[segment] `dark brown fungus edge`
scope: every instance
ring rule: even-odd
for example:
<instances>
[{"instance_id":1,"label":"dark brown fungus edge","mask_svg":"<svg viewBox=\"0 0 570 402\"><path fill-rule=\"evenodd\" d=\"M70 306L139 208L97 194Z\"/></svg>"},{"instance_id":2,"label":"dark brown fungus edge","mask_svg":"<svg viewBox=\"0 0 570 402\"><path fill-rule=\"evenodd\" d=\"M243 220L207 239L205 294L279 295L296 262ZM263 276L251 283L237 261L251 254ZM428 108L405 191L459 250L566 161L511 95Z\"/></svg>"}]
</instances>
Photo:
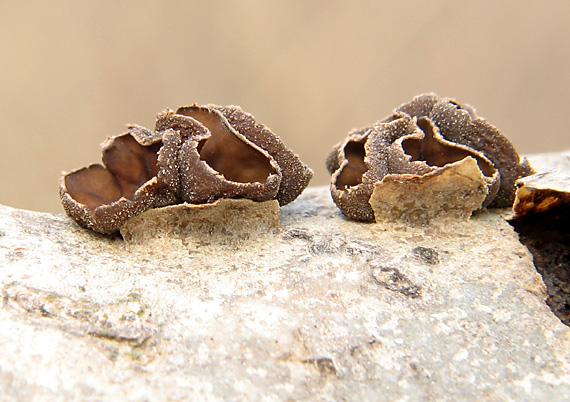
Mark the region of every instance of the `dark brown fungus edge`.
<instances>
[{"instance_id":1,"label":"dark brown fungus edge","mask_svg":"<svg viewBox=\"0 0 570 402\"><path fill-rule=\"evenodd\" d=\"M220 106L212 105L200 106L196 105L180 107L176 112L167 110L157 115L156 130L152 131L137 125L128 125L128 133L108 139L103 145L103 162L105 166L93 165L63 175L60 181L60 196L66 213L84 227L106 234L116 232L131 217L147 209L186 202L195 203L209 203L222 198L246 198L256 201L277 200L281 206L294 200L308 184L313 172L265 126L256 123L254 117L236 106Z\"/></svg>"},{"instance_id":2,"label":"dark brown fungus edge","mask_svg":"<svg viewBox=\"0 0 570 402\"><path fill-rule=\"evenodd\" d=\"M521 158L508 138L497 128L492 125L485 119L477 116L474 108L468 105L462 105L450 98L438 98L433 94L416 96L409 104L405 104L396 109L395 113L401 112L409 114L414 117L426 117L433 121L445 139L451 142L463 145L479 152L489 159L500 173L500 183L498 192L489 205L491 207L509 207L513 204L515 193L515 182L518 178L528 176L535 172L525 158ZM424 105L420 116L418 105ZM413 108L408 107L411 103L415 104Z\"/></svg>"},{"instance_id":3,"label":"dark brown fungus edge","mask_svg":"<svg viewBox=\"0 0 570 402\"><path fill-rule=\"evenodd\" d=\"M298 156L285 146L281 139L271 132L269 128L262 124L257 123L254 116L242 110L241 107L233 105L229 106L215 106L211 106L222 113L232 127L250 141L266 151L273 157L279 166L282 172L282 178L276 198L281 206L288 204L297 198L308 185L313 175L313 171L300 160Z\"/></svg>"},{"instance_id":4,"label":"dark brown fungus edge","mask_svg":"<svg viewBox=\"0 0 570 402\"><path fill-rule=\"evenodd\" d=\"M168 110L158 115L156 128L157 132L169 129L175 130L180 137L179 160L180 196L184 201L192 203L206 203L222 198L247 198L257 201L264 201L276 198L282 176L281 169L273 157L264 150L248 140L231 126L223 115L215 109L207 106L194 105L179 109L176 113Z\"/></svg>"},{"instance_id":5,"label":"dark brown fungus edge","mask_svg":"<svg viewBox=\"0 0 570 402\"><path fill-rule=\"evenodd\" d=\"M329 155L326 164L331 177L331 193L334 201L344 214L353 219L364 221L375 221L374 213L369 203L375 183L379 182L387 175L423 175L440 170L445 166L471 156L476 160L488 188L488 194L481 207L505 207L513 204L516 179L531 174L533 170L525 159L521 159L508 139L496 128L475 114L474 109L467 105L461 105L451 98L438 98L434 93L418 96L397 108L391 115L369 127L352 131L343 142L337 144Z\"/></svg>"},{"instance_id":6,"label":"dark brown fungus edge","mask_svg":"<svg viewBox=\"0 0 570 402\"><path fill-rule=\"evenodd\" d=\"M83 227L105 234L116 232L129 218L140 213L149 208L163 206L179 202L176 193L161 177L163 168L160 152L162 144L160 136L153 135L148 131L141 131L139 126L122 135L108 138L103 145L103 162L105 166L94 164L63 175L60 181L60 195L65 212Z\"/></svg>"}]
</instances>

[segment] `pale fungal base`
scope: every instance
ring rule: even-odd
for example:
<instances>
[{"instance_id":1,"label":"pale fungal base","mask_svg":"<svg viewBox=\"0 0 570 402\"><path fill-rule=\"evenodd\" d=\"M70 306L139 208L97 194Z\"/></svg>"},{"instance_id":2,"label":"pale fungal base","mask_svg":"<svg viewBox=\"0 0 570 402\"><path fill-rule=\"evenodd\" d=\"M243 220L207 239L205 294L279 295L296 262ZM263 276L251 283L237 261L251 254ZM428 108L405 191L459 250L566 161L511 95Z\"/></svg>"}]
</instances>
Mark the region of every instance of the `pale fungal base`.
<instances>
[{"instance_id":1,"label":"pale fungal base","mask_svg":"<svg viewBox=\"0 0 570 402\"><path fill-rule=\"evenodd\" d=\"M399 174L387 175L380 181L375 183L373 192L369 202L374 212L376 222L394 222L399 221L413 225L428 225L433 219L458 220L468 220L474 211L480 209L488 193L488 189L482 173L475 159L470 156L460 161L446 165L440 169L424 175Z\"/></svg>"},{"instance_id":2,"label":"pale fungal base","mask_svg":"<svg viewBox=\"0 0 570 402\"><path fill-rule=\"evenodd\" d=\"M279 230L279 204L277 200L258 202L247 199L221 199L212 203L206 204L192 204L186 203L159 208L151 209L131 218L121 227L120 232L127 244L134 245L147 245L158 242L163 245L171 241L182 241L186 244L190 243L209 244L230 244L237 243L266 234L276 234Z\"/></svg>"}]
</instances>

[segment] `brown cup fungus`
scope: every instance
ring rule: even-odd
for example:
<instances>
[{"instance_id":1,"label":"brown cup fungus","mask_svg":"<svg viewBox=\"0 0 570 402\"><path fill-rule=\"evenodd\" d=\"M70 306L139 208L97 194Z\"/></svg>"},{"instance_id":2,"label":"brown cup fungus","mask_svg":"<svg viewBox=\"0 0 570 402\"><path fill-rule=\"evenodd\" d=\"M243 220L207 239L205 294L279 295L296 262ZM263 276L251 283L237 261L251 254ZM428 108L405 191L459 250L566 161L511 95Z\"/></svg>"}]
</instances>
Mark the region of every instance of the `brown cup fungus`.
<instances>
[{"instance_id":1,"label":"brown cup fungus","mask_svg":"<svg viewBox=\"0 0 570 402\"><path fill-rule=\"evenodd\" d=\"M547 171L543 171L539 173L517 180L515 184L517 189L512 216L508 219L516 219L530 215L543 213L550 210L565 209L563 206L570 206L570 172L567 170L556 168ZM567 213L570 208L566 208L566 213Z\"/></svg>"},{"instance_id":2,"label":"brown cup fungus","mask_svg":"<svg viewBox=\"0 0 570 402\"><path fill-rule=\"evenodd\" d=\"M401 105L391 115L369 127L353 130L342 143L337 144L327 159L327 167L331 175L331 194L336 204L347 217L363 221L404 219L416 223L425 223L438 214L459 217L469 217L473 211L486 207L507 207L513 204L516 179L534 172L525 158L521 159L508 139L496 128L475 114L474 109L467 105L460 105L450 98L440 98L432 94L416 96L411 102Z\"/></svg>"},{"instance_id":3,"label":"brown cup fungus","mask_svg":"<svg viewBox=\"0 0 570 402\"><path fill-rule=\"evenodd\" d=\"M127 219L148 209L187 202L194 204L210 203L223 198L244 198L256 201L277 200L281 206L294 200L308 184L313 172L266 127L257 123L253 116L236 106L193 105L179 108L176 112L166 110L158 115L154 132L132 124L125 134L107 139L103 146L103 162L105 166L93 165L63 175L60 184L60 194L65 212L82 226L101 233L117 232Z\"/></svg>"}]
</instances>

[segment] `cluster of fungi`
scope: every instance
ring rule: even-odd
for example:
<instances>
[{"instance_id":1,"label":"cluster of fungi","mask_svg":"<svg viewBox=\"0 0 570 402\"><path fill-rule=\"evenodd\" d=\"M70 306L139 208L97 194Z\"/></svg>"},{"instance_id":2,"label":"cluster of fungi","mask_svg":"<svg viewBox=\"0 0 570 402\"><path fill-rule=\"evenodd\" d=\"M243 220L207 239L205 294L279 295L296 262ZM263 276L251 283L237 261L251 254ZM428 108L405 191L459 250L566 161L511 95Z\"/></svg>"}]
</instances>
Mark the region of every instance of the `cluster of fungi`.
<instances>
[{"instance_id":1,"label":"cluster of fungi","mask_svg":"<svg viewBox=\"0 0 570 402\"><path fill-rule=\"evenodd\" d=\"M103 165L95 164L64 174L60 181L60 196L66 213L82 226L104 234L115 233L130 218L148 209L183 203L199 204L210 203L222 198L245 198L257 201L277 200L281 206L287 204L296 198L308 184L314 173L265 126L257 123L252 115L245 112L238 106L193 105L179 108L176 112L166 110L158 115L154 131L135 125L130 125L127 132L118 136L108 138L103 145Z\"/></svg>"},{"instance_id":2,"label":"cluster of fungi","mask_svg":"<svg viewBox=\"0 0 570 402\"><path fill-rule=\"evenodd\" d=\"M82 226L104 234L117 232L128 219L148 209L183 203L206 204L224 198L245 198L257 201L277 200L280 206L295 200L310 182L313 172L265 126L257 123L253 116L237 106L193 105L165 111L157 115L155 131L131 124L125 134L108 138L103 145L103 165L95 164L63 175L60 182L60 194L65 211ZM334 201L345 216L360 221L376 221L374 205L375 190L384 183L433 177L467 161L480 177L479 192L482 197L475 208L512 206L514 199L517 179L534 173L525 158L521 159L511 143L498 129L476 114L473 108L433 94L424 94L417 97L395 109L392 114L371 126L351 131L343 142L337 144L327 158L326 164L331 176L331 193ZM458 198L468 198L469 193L458 193ZM461 176L464 170L456 169L455 174Z\"/></svg>"},{"instance_id":3,"label":"cluster of fungi","mask_svg":"<svg viewBox=\"0 0 570 402\"><path fill-rule=\"evenodd\" d=\"M451 98L440 98L432 94L419 96L395 109L391 115L369 127L353 130L344 141L336 145L327 158L327 167L332 176L331 191L334 201L346 216L360 221L374 221L375 217L370 201L374 188L384 181L422 177L435 174L466 158L473 158L484 179L486 196L480 207L511 207L515 196L515 181L534 172L525 158L521 159L512 144L499 130L484 119L477 116L473 108L467 105L461 105Z\"/></svg>"}]
</instances>

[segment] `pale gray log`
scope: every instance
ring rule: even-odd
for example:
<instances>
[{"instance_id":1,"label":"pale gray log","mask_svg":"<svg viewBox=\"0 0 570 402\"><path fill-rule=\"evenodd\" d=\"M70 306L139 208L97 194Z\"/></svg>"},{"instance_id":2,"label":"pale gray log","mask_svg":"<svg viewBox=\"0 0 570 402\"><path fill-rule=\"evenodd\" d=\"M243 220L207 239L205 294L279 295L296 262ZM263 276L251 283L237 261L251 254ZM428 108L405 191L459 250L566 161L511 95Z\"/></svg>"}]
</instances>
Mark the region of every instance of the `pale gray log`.
<instances>
[{"instance_id":1,"label":"pale gray log","mask_svg":"<svg viewBox=\"0 0 570 402\"><path fill-rule=\"evenodd\" d=\"M296 201L280 210L281 229L225 242L222 232L211 238L203 234L156 238L136 244L102 236L80 228L65 215L32 212L0 206L0 401L48 400L52 401L265 400L352 400L356 401L431 400L565 400L570 393L570 329L562 324L545 304L545 288L532 263L532 257L499 212L482 213L463 223L414 227L358 223L344 218L332 202L327 188L310 188Z\"/></svg>"}]
</instances>

